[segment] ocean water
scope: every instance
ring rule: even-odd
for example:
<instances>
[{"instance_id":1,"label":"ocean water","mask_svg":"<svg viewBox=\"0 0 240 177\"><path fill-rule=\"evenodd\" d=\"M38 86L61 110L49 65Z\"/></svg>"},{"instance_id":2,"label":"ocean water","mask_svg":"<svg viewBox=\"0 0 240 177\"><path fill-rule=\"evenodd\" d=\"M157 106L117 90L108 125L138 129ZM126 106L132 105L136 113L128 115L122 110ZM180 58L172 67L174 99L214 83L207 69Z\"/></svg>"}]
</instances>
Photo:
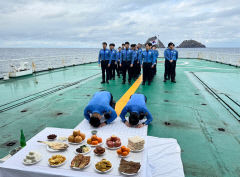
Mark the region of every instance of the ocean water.
<instances>
[{"instance_id":1,"label":"ocean water","mask_svg":"<svg viewBox=\"0 0 240 177\"><path fill-rule=\"evenodd\" d=\"M76 64L79 64L97 61L99 49L95 48L0 48L0 76L1 78L3 73L8 73L11 69L10 65L18 66L22 62L29 62L30 66L34 63L37 71L45 70L51 68L58 68L64 66L68 66ZM240 65L240 48L176 48L179 52L179 57L186 58L203 58L216 61L220 60L225 63L230 63ZM159 56L163 58L164 49L159 49Z\"/></svg>"}]
</instances>

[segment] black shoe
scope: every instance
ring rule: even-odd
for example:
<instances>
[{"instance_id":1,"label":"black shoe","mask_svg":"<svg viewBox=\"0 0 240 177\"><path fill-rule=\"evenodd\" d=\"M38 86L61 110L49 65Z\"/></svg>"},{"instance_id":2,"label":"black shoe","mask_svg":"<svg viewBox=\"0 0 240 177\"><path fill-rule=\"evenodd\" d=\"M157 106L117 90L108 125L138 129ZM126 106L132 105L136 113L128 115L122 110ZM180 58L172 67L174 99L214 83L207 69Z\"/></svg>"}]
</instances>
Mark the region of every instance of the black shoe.
<instances>
[{"instance_id":1,"label":"black shoe","mask_svg":"<svg viewBox=\"0 0 240 177\"><path fill-rule=\"evenodd\" d=\"M115 80L115 78L112 79Z\"/></svg>"},{"instance_id":2,"label":"black shoe","mask_svg":"<svg viewBox=\"0 0 240 177\"><path fill-rule=\"evenodd\" d=\"M109 81L106 81L107 84L109 84Z\"/></svg>"},{"instance_id":3,"label":"black shoe","mask_svg":"<svg viewBox=\"0 0 240 177\"><path fill-rule=\"evenodd\" d=\"M151 82L148 82L148 85L151 85Z\"/></svg>"},{"instance_id":4,"label":"black shoe","mask_svg":"<svg viewBox=\"0 0 240 177\"><path fill-rule=\"evenodd\" d=\"M106 81L102 81L101 84L104 84L105 82Z\"/></svg>"},{"instance_id":5,"label":"black shoe","mask_svg":"<svg viewBox=\"0 0 240 177\"><path fill-rule=\"evenodd\" d=\"M177 81L173 80L170 82L177 83L175 82Z\"/></svg>"},{"instance_id":6,"label":"black shoe","mask_svg":"<svg viewBox=\"0 0 240 177\"><path fill-rule=\"evenodd\" d=\"M125 84L125 81L123 81L122 84Z\"/></svg>"},{"instance_id":7,"label":"black shoe","mask_svg":"<svg viewBox=\"0 0 240 177\"><path fill-rule=\"evenodd\" d=\"M145 82L142 82L142 85L145 85Z\"/></svg>"},{"instance_id":8,"label":"black shoe","mask_svg":"<svg viewBox=\"0 0 240 177\"><path fill-rule=\"evenodd\" d=\"M166 82L166 79L164 79L163 82Z\"/></svg>"}]
</instances>

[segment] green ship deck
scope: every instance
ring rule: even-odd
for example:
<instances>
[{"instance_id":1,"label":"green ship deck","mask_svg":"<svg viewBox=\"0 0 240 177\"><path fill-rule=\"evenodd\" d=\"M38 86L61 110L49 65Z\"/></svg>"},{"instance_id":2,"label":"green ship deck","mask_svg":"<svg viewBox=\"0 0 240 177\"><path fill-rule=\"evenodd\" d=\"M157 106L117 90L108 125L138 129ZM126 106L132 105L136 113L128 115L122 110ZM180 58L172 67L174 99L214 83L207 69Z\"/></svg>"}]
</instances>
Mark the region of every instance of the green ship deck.
<instances>
[{"instance_id":1,"label":"green ship deck","mask_svg":"<svg viewBox=\"0 0 240 177\"><path fill-rule=\"evenodd\" d=\"M227 176L231 177L240 176L240 129L238 120L240 116L240 69L235 67L217 63L194 59L179 59L177 67L177 84L169 82L163 84L163 60L157 65L157 74L151 86L144 86L140 85L136 92L143 93L148 97L147 107L153 114L154 120L148 129L148 135L166 138L176 138L182 150L182 159L186 176L212 177ZM23 129L27 139L29 139L46 127L73 128L83 120L83 110L94 93L99 90L107 90L111 92L116 102L129 89L131 85L121 85L121 78L104 85L100 85L101 77L101 72L96 63L73 66L49 71L40 72L33 75L7 81L0 81L0 125L0 157L7 155L9 151L19 144L20 129ZM10 142L16 142L15 146L7 146Z\"/></svg>"}]
</instances>

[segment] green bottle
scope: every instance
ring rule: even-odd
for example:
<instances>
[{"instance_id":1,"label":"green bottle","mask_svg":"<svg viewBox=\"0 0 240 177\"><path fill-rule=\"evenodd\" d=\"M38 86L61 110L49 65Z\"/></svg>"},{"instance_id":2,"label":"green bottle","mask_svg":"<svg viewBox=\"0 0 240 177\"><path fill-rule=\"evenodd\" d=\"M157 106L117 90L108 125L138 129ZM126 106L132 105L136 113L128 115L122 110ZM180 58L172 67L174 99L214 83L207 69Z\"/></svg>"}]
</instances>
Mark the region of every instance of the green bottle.
<instances>
[{"instance_id":1,"label":"green bottle","mask_svg":"<svg viewBox=\"0 0 240 177\"><path fill-rule=\"evenodd\" d=\"M22 128L21 130L20 143L20 145L22 148L26 146L26 142L24 134Z\"/></svg>"}]
</instances>

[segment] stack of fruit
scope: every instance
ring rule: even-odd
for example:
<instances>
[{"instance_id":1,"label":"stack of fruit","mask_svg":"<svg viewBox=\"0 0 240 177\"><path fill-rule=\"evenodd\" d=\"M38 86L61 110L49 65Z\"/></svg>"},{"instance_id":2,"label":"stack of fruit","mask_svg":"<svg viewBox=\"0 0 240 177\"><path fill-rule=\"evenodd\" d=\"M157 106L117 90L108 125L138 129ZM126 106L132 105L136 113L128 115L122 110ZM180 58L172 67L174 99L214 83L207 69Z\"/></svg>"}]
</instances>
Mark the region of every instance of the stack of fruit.
<instances>
[{"instance_id":1,"label":"stack of fruit","mask_svg":"<svg viewBox=\"0 0 240 177\"><path fill-rule=\"evenodd\" d=\"M116 148L121 146L121 142L120 138L114 135L111 136L111 137L106 140L106 144L108 148Z\"/></svg>"},{"instance_id":2,"label":"stack of fruit","mask_svg":"<svg viewBox=\"0 0 240 177\"><path fill-rule=\"evenodd\" d=\"M126 157L126 155L127 157L130 151L130 148L128 148L124 146L121 147L121 148L117 150L117 154L120 156Z\"/></svg>"},{"instance_id":3,"label":"stack of fruit","mask_svg":"<svg viewBox=\"0 0 240 177\"><path fill-rule=\"evenodd\" d=\"M68 138L68 141L71 143L81 143L85 138L85 134L80 132L80 130L74 130L72 136L71 134Z\"/></svg>"},{"instance_id":4,"label":"stack of fruit","mask_svg":"<svg viewBox=\"0 0 240 177\"><path fill-rule=\"evenodd\" d=\"M91 138L90 137L87 141L87 145L88 144L95 146L96 146L102 143L102 138L95 136L97 135L92 135Z\"/></svg>"}]
</instances>

